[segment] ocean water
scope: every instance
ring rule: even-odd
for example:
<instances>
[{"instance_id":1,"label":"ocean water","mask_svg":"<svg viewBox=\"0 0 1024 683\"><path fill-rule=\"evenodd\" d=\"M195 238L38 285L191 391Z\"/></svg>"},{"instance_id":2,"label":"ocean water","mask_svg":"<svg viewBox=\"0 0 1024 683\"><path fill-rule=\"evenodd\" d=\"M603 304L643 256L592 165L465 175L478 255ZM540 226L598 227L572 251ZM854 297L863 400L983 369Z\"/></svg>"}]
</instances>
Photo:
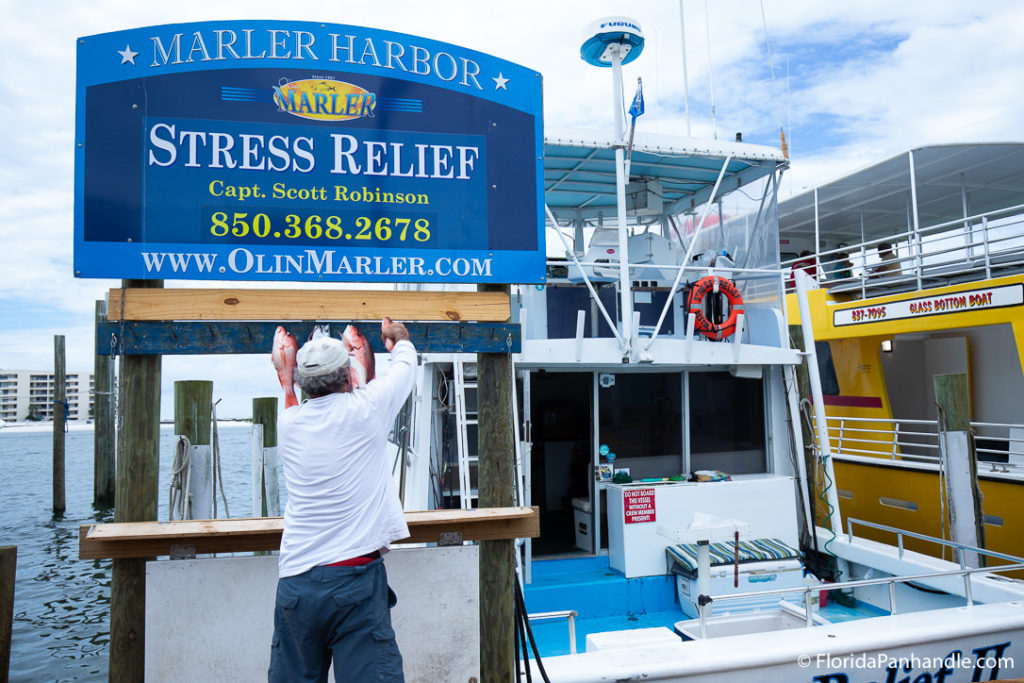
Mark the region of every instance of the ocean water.
<instances>
[{"instance_id":1,"label":"ocean water","mask_svg":"<svg viewBox=\"0 0 1024 683\"><path fill-rule=\"evenodd\" d=\"M110 560L78 560L78 538L80 525L113 521L113 509L93 507L93 430L76 428L66 434L66 513L58 518L52 514L52 432L47 429L8 427L0 430L0 545L18 546L10 675L11 682L60 681L107 681L109 628ZM231 517L251 517L250 450L250 426L246 423L222 423L219 429L225 493ZM170 425L161 428L159 520L167 520L170 473L175 441ZM219 516L224 517L222 502L218 502Z\"/></svg>"}]
</instances>

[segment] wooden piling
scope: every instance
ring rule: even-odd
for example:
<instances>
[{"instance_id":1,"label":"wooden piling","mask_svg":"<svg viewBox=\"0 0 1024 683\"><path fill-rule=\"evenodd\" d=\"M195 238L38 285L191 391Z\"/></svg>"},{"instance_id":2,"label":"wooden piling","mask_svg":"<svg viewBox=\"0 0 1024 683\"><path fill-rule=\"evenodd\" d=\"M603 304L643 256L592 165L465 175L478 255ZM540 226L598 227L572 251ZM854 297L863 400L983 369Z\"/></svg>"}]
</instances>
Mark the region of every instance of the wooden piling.
<instances>
[{"instance_id":1,"label":"wooden piling","mask_svg":"<svg viewBox=\"0 0 1024 683\"><path fill-rule=\"evenodd\" d=\"M17 546L1 546L0 551L0 683L7 683L9 679L9 670L12 636L14 589L16 573Z\"/></svg>"},{"instance_id":2,"label":"wooden piling","mask_svg":"<svg viewBox=\"0 0 1024 683\"><path fill-rule=\"evenodd\" d=\"M97 339L97 346L94 364L93 418L94 426L94 505L109 506L114 504L115 472L115 427L111 399L111 360L109 342ZM106 322L106 301L96 300L95 320L97 325Z\"/></svg>"},{"instance_id":3,"label":"wooden piling","mask_svg":"<svg viewBox=\"0 0 1024 683\"><path fill-rule=\"evenodd\" d=\"M947 434L946 450L954 449L957 442L967 449L963 457L967 464L969 481L960 481L947 470L946 483L951 530L953 540L985 548L985 534L981 492L978 483L976 447L970 425L969 390L968 379L965 373L933 375L933 384L936 402L941 409L939 414L940 426ZM958 515L971 514L974 520L973 529L974 538L964 539L957 537L955 520ZM961 500L967 500L966 491L971 497L966 510L956 508L955 501L960 497L951 495L956 488L966 493ZM985 566L985 557L970 552L968 562L970 566ZM954 441L948 434L960 432L967 436ZM947 458L959 460L954 453L947 453Z\"/></svg>"},{"instance_id":4,"label":"wooden piling","mask_svg":"<svg viewBox=\"0 0 1024 683\"><path fill-rule=\"evenodd\" d=\"M157 355L121 355L120 362L119 404L123 423L118 435L114 522L157 521L158 496L161 357ZM123 559L112 562L109 659L109 680L114 683L132 683L145 679L145 559ZM122 287L161 288L164 282L157 280L124 280Z\"/></svg>"},{"instance_id":5,"label":"wooden piling","mask_svg":"<svg viewBox=\"0 0 1024 683\"><path fill-rule=\"evenodd\" d=\"M193 381L175 381L174 386L174 434L185 436L193 446L209 446L211 441L212 407L213 383L209 381L195 380ZM186 518L193 519L213 518L212 507L213 496L212 461L210 457L200 458L201 453L193 451L191 465L192 471L190 479L191 490L186 492L186 496L191 495L191 500L186 509ZM205 476L209 471L210 477Z\"/></svg>"},{"instance_id":6,"label":"wooden piling","mask_svg":"<svg viewBox=\"0 0 1024 683\"><path fill-rule=\"evenodd\" d=\"M262 398L254 398L252 402L252 423L262 425L263 431L263 448L277 447L277 421L278 399L274 397L264 397ZM266 481L262 470L259 474L261 497L261 506L259 511L254 509L253 514L264 518L269 515L266 492ZM254 473L254 478L258 475Z\"/></svg>"},{"instance_id":7,"label":"wooden piling","mask_svg":"<svg viewBox=\"0 0 1024 683\"><path fill-rule=\"evenodd\" d=\"M963 373L939 374L933 376L933 384L937 403L942 409L945 419L945 431L970 431L968 387L967 375Z\"/></svg>"},{"instance_id":8,"label":"wooden piling","mask_svg":"<svg viewBox=\"0 0 1024 683\"><path fill-rule=\"evenodd\" d=\"M67 418L66 371L65 339L64 335L54 335L54 366L52 414L53 418L53 474L52 481L53 511L55 515L62 515L66 510L65 489L65 423Z\"/></svg>"},{"instance_id":9,"label":"wooden piling","mask_svg":"<svg viewBox=\"0 0 1024 683\"><path fill-rule=\"evenodd\" d=\"M512 385L510 353L479 353L478 358L478 446L479 462L478 507L513 507L513 463L514 451L512 423ZM508 681L514 678L514 550L514 540L480 541L479 562L480 628L480 672L482 681ZM510 293L509 285L479 285L479 291Z\"/></svg>"},{"instance_id":10,"label":"wooden piling","mask_svg":"<svg viewBox=\"0 0 1024 683\"><path fill-rule=\"evenodd\" d=\"M194 381L175 381L174 386L174 433L186 436L193 445L207 445L211 444L212 401L213 385L211 381L196 380Z\"/></svg>"}]
</instances>

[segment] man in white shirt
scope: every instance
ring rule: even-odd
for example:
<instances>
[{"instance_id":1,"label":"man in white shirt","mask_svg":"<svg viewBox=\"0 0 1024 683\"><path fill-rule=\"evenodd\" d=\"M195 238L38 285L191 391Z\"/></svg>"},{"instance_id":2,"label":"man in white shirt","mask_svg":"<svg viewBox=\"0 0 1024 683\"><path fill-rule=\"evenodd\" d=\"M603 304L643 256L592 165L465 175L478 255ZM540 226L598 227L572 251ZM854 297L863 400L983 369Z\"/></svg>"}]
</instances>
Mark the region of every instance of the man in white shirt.
<instances>
[{"instance_id":1,"label":"man in white shirt","mask_svg":"<svg viewBox=\"0 0 1024 683\"><path fill-rule=\"evenodd\" d=\"M279 580L275 610L275 625L269 673L269 681L325 681L333 659L336 682L404 681L401 658L389 617L397 598L388 586L382 556L393 542L409 535L385 453L388 431L414 385L416 354L405 326L384 318L381 332L391 356L390 371L360 387L351 386L349 354L344 343L327 335L311 340L296 352L295 339L279 328L272 357L284 387L287 406L278 423L278 450L288 490L279 563ZM290 378L310 397L299 405Z\"/></svg>"}]
</instances>

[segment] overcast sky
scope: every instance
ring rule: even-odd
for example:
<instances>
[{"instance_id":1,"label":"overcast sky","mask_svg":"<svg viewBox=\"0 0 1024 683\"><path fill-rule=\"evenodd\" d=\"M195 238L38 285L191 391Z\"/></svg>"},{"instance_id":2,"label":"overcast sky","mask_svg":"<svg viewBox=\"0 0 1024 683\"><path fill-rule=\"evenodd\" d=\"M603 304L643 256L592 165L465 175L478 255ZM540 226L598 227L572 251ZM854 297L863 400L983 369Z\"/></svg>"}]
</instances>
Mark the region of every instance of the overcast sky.
<instances>
[{"instance_id":1,"label":"overcast sky","mask_svg":"<svg viewBox=\"0 0 1024 683\"><path fill-rule=\"evenodd\" d=\"M544 74L545 128L612 127L609 71L588 66L578 58L583 25L595 18L624 13L640 22L648 40L642 56L626 68L626 83L643 76L647 112L638 125L644 131L685 135L680 18L678 0L576 0L339 2L178 0L172 4L114 0L71 1L3 0L0 4L0 313L5 334L0 368L51 369L54 334L66 334L69 369L92 370L94 302L116 281L74 279L72 270L74 103L76 37L156 24L233 19L311 20L393 30L461 45L525 65ZM718 138L730 139L741 131L745 141L778 146L779 123L786 128L792 164L783 186L783 197L915 146L944 142L1020 141L1024 110L1024 3L935 0L855 0L840 3L809 0L711 0L708 22L703 0L684 0L692 132L700 138L713 135L708 85L713 83ZM164 416L173 412L168 389L175 379L213 379L223 416L248 416L253 396L275 395L279 390L268 362L250 357L167 357L164 361ZM771 79L762 10L775 74Z\"/></svg>"}]
</instances>

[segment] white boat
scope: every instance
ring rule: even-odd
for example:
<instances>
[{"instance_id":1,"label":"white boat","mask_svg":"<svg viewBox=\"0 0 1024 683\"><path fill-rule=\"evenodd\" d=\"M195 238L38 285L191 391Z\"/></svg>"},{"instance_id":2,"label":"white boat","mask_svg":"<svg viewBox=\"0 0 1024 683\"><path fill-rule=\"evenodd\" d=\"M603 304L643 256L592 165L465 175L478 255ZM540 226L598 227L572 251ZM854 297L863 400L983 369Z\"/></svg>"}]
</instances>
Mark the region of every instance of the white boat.
<instances>
[{"instance_id":1,"label":"white boat","mask_svg":"<svg viewBox=\"0 0 1024 683\"><path fill-rule=\"evenodd\" d=\"M822 353L827 387L824 399L844 514L939 537L949 528L942 497L938 414L934 403L933 374L965 372L970 400L970 419L975 438L986 548L1019 556L1024 554L1024 519L1018 503L1024 484L1024 407L1019 398L1024 392L1024 242L1021 238L1024 203L1024 143L1004 142L921 145L850 173L780 203L780 234L785 268L798 259L797 252L812 251L811 267L820 284L812 296L810 313ZM890 242L899 268L876 276L878 246ZM936 554L937 546L914 546L915 550ZM859 315L861 310L873 310L875 317Z\"/></svg>"},{"instance_id":2,"label":"white boat","mask_svg":"<svg viewBox=\"0 0 1024 683\"><path fill-rule=\"evenodd\" d=\"M518 387L518 502L541 507L541 536L522 545L526 608L546 673L554 681L818 681L822 683L992 680L1018 672L1024 631L1024 584L1002 574L1024 566L1023 559L860 520L842 520L834 486L828 491L828 515L816 525L803 461L794 367L815 357L813 331L805 326L806 351L791 347L782 295L791 270L779 264L776 194L787 161L779 150L753 145L636 134L627 175L618 171L622 136L580 131L546 135L545 197L550 235L565 245L566 257L550 261L547 285L514 290L515 317L523 326L522 352L514 357ZM413 440L413 451L430 454L434 476L427 496L414 503L474 505L473 390L472 359L427 358L416 413L452 415L434 423L429 439ZM735 283L743 300L711 310L689 300L705 277L718 292L719 276ZM957 559L951 562L904 549L904 542L934 546ZM815 458L825 476L833 476L827 443ZM978 554L1005 564L994 571L976 567ZM634 481L616 484L601 477L626 469ZM820 383L811 380L814 404L823 405ZM632 194L627 211L621 206L626 182ZM736 326L720 331L715 324L727 317ZM862 537L886 535L888 544ZM431 450L454 439L456 447Z\"/></svg>"},{"instance_id":3,"label":"white boat","mask_svg":"<svg viewBox=\"0 0 1024 683\"><path fill-rule=\"evenodd\" d=\"M523 330L522 353L515 356L520 442L519 501L541 509L541 537L522 544L525 598L544 667L551 681L939 681L991 680L1014 673L1024 629L1024 585L994 573L904 550L904 543L931 544L955 557L978 549L857 520L830 520L838 531L849 523L850 534L808 526L806 480L795 445L801 439L792 372L804 359L789 343L781 295L790 270L778 266L775 192L786 160L775 150L749 145L636 136L631 171L672 188L690 186L691 192L666 197L665 206L702 213L702 201L729 218L709 229L689 231L669 212L652 219L630 216L629 232L673 241L679 252L728 253L734 262L726 267L744 297L744 320L727 340L712 341L694 331L679 284L719 273L713 265L680 269L679 262L655 264L672 277L629 278L634 325L625 337L616 263L586 263L588 232L604 240L615 197L613 136L579 132L547 135L549 228L576 236L567 258L550 261L548 285L513 292ZM410 464L406 477L407 507L474 505L474 357L426 357L414 414L448 416L434 422L429 437L413 434L412 452L430 452L429 466ZM669 567L665 549L727 534L717 550L731 555L733 527L741 529L744 542L776 538L795 550L791 556L714 565L703 589L697 571ZM609 449L617 454L611 469L628 469L635 482L618 484L597 479ZM727 471L731 481L661 481L702 470ZM749 212L730 194L710 193L720 172L719 189L741 187L755 199ZM693 520L708 516L728 521L710 531L691 530ZM427 486L417 485L416 467L436 474ZM601 285L580 275L593 273L612 281ZM864 538L864 533L887 536L888 545ZM838 582L818 585L839 566ZM699 595L712 598L702 615ZM1011 569L1024 561L1004 555Z\"/></svg>"}]
</instances>

